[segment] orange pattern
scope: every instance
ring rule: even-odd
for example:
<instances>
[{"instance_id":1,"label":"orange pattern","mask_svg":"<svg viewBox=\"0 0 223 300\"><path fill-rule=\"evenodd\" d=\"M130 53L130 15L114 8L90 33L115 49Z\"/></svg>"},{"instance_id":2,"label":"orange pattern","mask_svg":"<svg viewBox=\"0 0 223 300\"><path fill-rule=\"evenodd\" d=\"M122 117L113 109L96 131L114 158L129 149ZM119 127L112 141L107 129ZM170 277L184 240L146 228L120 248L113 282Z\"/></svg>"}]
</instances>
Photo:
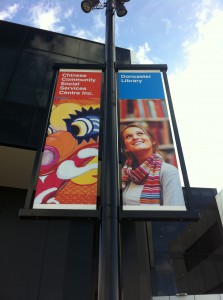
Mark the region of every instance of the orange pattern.
<instances>
[{"instance_id":1,"label":"orange pattern","mask_svg":"<svg viewBox=\"0 0 223 300\"><path fill-rule=\"evenodd\" d=\"M95 195L97 194L97 183L90 185L83 185L83 186L75 184L75 183L70 182L65 186L64 186L62 190L57 194L57 200L62 204L96 204L96 200L97 200ZM71 195L75 195L73 199L71 199Z\"/></svg>"}]
</instances>

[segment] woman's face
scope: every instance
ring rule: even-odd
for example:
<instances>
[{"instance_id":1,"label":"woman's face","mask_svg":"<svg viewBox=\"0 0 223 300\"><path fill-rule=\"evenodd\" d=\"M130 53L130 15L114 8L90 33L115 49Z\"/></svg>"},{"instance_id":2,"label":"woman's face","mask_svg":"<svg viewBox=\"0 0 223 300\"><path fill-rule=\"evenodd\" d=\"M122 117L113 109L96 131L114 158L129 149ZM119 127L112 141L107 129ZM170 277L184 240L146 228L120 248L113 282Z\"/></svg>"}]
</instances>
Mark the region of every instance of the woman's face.
<instances>
[{"instance_id":1,"label":"woman's face","mask_svg":"<svg viewBox=\"0 0 223 300\"><path fill-rule=\"evenodd\" d=\"M143 150L148 150L148 154L153 154L151 153L152 149L152 141L151 141L149 136L141 129L137 127L130 127L123 131L123 137L125 148L125 149L133 154Z\"/></svg>"}]
</instances>

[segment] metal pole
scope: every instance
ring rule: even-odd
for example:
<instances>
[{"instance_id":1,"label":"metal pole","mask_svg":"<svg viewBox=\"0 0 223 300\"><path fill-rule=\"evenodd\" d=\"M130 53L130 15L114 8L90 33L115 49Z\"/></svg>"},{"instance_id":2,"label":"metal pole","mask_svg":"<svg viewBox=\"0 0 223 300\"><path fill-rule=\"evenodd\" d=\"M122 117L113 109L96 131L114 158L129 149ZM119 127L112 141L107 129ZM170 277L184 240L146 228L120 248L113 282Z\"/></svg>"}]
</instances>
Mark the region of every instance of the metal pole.
<instances>
[{"instance_id":1,"label":"metal pole","mask_svg":"<svg viewBox=\"0 0 223 300\"><path fill-rule=\"evenodd\" d=\"M115 59L114 30L114 4L112 0L108 0L106 4L106 29L105 52L105 90L103 128L102 169L102 188L101 192L102 206L102 214L100 230L99 263L98 286L98 300L118 300L120 291L119 286L119 228L118 215L119 193L119 172L118 163L117 120L117 104L115 88L115 71L114 67Z\"/></svg>"}]
</instances>

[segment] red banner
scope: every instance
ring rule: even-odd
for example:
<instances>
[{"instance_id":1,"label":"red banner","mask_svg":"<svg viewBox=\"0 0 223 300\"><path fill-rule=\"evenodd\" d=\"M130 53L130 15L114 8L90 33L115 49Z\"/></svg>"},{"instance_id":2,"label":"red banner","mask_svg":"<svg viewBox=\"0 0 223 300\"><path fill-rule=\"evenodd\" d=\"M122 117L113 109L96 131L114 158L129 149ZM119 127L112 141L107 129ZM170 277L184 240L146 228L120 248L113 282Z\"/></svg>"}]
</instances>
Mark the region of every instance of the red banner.
<instances>
[{"instance_id":1,"label":"red banner","mask_svg":"<svg viewBox=\"0 0 223 300\"><path fill-rule=\"evenodd\" d=\"M96 209L97 195L98 155L100 115L101 88L102 72L98 70L60 70L57 81L47 135L44 148L34 202L33 208L72 209Z\"/></svg>"}]
</instances>

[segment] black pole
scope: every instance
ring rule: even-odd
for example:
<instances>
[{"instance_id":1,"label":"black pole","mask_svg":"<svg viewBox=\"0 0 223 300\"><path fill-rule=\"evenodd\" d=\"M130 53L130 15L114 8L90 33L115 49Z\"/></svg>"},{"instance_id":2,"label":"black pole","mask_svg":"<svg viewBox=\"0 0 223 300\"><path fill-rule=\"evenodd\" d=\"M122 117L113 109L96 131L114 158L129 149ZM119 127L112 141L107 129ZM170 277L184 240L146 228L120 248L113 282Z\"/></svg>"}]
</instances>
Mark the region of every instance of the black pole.
<instances>
[{"instance_id":1,"label":"black pole","mask_svg":"<svg viewBox=\"0 0 223 300\"><path fill-rule=\"evenodd\" d=\"M118 215L119 193L119 175L118 160L117 123L117 103L115 87L115 71L114 67L115 59L114 30L114 4L112 0L108 0L106 3L106 28L105 51L105 90L103 128L102 169L102 183L101 198L102 214L100 230L99 263L98 286L98 300L118 300L120 291L119 286L119 228Z\"/></svg>"}]
</instances>

